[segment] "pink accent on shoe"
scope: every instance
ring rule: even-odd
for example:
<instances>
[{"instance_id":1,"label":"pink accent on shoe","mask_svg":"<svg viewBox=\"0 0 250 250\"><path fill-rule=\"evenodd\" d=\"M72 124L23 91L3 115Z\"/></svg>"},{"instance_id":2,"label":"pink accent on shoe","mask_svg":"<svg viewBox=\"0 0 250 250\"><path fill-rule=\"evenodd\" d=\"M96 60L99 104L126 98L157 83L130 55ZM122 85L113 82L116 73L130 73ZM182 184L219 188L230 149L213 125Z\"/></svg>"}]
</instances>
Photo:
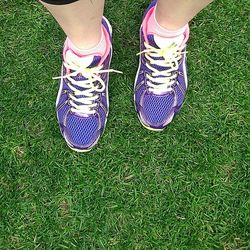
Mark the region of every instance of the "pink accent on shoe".
<instances>
[{"instance_id":1,"label":"pink accent on shoe","mask_svg":"<svg viewBox=\"0 0 250 250\"><path fill-rule=\"evenodd\" d=\"M110 35L106 29L104 27L103 29L103 35L106 42L106 48L105 52L102 57L100 61L99 65L102 65L106 58L110 53L110 50L112 47Z\"/></svg>"}]
</instances>

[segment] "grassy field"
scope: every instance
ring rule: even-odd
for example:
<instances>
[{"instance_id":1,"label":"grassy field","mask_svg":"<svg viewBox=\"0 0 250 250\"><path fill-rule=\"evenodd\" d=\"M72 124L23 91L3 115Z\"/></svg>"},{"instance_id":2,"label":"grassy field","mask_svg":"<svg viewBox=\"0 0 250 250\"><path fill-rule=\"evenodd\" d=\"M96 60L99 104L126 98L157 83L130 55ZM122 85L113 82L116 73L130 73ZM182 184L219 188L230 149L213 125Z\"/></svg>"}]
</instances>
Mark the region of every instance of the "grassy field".
<instances>
[{"instance_id":1,"label":"grassy field","mask_svg":"<svg viewBox=\"0 0 250 250\"><path fill-rule=\"evenodd\" d=\"M51 78L59 74L61 49L65 36L50 16L35 0L1 0L0 5L0 177L0 249L187 249L208 249L237 250L250 249L249 168L249 103L249 39L247 21L249 14L249 3L245 0L230 0L216 1L194 19L191 24L191 36L188 49L189 75L189 89L184 107L171 125L162 133L149 132L141 126L134 111L133 100L133 84L138 61L138 31L142 14L149 2L145 0L131 0L107 1L105 14L113 25L114 33L114 56L111 68L123 71L123 75L112 75L110 84L111 110L106 131L97 148L86 154L73 153L66 145L60 134L55 114L55 101L59 84Z\"/></svg>"}]
</instances>

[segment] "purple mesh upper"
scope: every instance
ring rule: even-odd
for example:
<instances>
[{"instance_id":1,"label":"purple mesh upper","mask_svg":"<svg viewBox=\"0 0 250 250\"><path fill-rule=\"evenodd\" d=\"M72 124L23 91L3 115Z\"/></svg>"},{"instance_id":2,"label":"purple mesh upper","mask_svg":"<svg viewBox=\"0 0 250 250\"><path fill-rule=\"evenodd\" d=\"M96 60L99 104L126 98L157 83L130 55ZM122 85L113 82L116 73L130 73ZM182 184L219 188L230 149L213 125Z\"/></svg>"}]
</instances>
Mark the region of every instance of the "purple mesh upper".
<instances>
[{"instance_id":1,"label":"purple mesh upper","mask_svg":"<svg viewBox=\"0 0 250 250\"><path fill-rule=\"evenodd\" d=\"M151 70L146 66L145 61L145 57L142 53L140 66L139 73L136 80L135 87L135 103L137 112L139 112L141 121L147 126L152 128L156 128L162 129L172 120L174 112L176 111L176 107L180 107L184 100L184 94L186 90L186 85L185 80L183 75L183 65L185 61L181 60L178 71L182 73L182 74L178 75L177 82L173 83L172 91L162 94L155 94L151 92L146 91L147 85L147 79L145 79L146 72L151 74ZM140 48L142 52L145 48L144 44L145 39L142 27L140 31L141 41ZM151 46L158 48L154 40L154 35L148 35L147 38ZM152 1L149 7L145 12L144 17L151 8L154 7L157 2L156 0ZM156 65L150 65L160 71L163 71L168 69L167 67L163 67ZM164 60L164 57L155 58L153 59L160 60ZM139 87L137 86L143 82L142 86Z\"/></svg>"},{"instance_id":2,"label":"purple mesh upper","mask_svg":"<svg viewBox=\"0 0 250 250\"><path fill-rule=\"evenodd\" d=\"M74 114L70 113L67 118L65 126L66 127L65 131L65 135L68 141L72 144L77 147L82 147L83 144L86 147L90 147L91 145L95 143L96 139L99 135L100 131L98 131L99 123L99 119L93 115L85 118L86 117L80 117Z\"/></svg>"},{"instance_id":3,"label":"purple mesh upper","mask_svg":"<svg viewBox=\"0 0 250 250\"><path fill-rule=\"evenodd\" d=\"M148 124L152 125L150 126L161 125L165 123L165 122L172 113L172 108L174 104L175 99L174 94L169 94L160 96L158 95L148 94L144 96L143 109L143 115L145 118Z\"/></svg>"}]
</instances>

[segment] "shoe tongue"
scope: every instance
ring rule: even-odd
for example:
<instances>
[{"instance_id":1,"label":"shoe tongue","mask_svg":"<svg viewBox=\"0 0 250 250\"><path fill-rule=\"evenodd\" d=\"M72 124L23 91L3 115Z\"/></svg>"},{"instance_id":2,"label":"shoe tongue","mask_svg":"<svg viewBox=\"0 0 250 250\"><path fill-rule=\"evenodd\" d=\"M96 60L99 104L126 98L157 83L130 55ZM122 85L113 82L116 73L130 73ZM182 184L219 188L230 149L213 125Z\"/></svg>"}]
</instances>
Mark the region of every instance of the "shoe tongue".
<instances>
[{"instance_id":1,"label":"shoe tongue","mask_svg":"<svg viewBox=\"0 0 250 250\"><path fill-rule=\"evenodd\" d=\"M75 53L71 50L69 49L65 52L64 56L64 60L69 64L75 65L80 67L81 68L92 68L98 66L101 60L101 56L97 54L86 55L82 56ZM80 73L75 76L72 76L72 80L73 79L76 81L83 81L87 79ZM86 90L86 88L75 85L72 83L70 84L80 91L82 91ZM86 115L79 113L76 114L79 116L83 117L87 117L90 115ZM80 98L85 98L84 91L83 94L77 97ZM83 105L82 103L74 101L76 105Z\"/></svg>"},{"instance_id":2,"label":"shoe tongue","mask_svg":"<svg viewBox=\"0 0 250 250\"><path fill-rule=\"evenodd\" d=\"M81 56L76 54L71 50L67 50L65 56L65 60L68 62L72 62L72 63L77 65L81 67L89 68L94 67L98 65L101 59L101 56L99 55L93 55L95 54Z\"/></svg>"},{"instance_id":3,"label":"shoe tongue","mask_svg":"<svg viewBox=\"0 0 250 250\"><path fill-rule=\"evenodd\" d=\"M99 55L95 55L91 54L91 55L82 56L78 55L71 50L67 50L65 54L65 61L68 63L77 65L84 68L90 68L98 66L98 65L101 60L101 56ZM86 78L81 74L77 74L76 76L72 76L72 79L79 81L86 80ZM85 90L86 89L78 86L73 86L77 89L81 91ZM83 97L85 96L80 96Z\"/></svg>"},{"instance_id":4,"label":"shoe tongue","mask_svg":"<svg viewBox=\"0 0 250 250\"><path fill-rule=\"evenodd\" d=\"M178 35L180 36L170 37L164 37L154 34L150 34L147 36L149 44L154 47L161 48L165 48L172 45L173 44L177 44L175 45L180 46L182 44L185 37L184 38L184 34Z\"/></svg>"},{"instance_id":5,"label":"shoe tongue","mask_svg":"<svg viewBox=\"0 0 250 250\"><path fill-rule=\"evenodd\" d=\"M184 36L182 33L181 35L174 37L164 37L154 34L148 34L147 36L148 42L150 45L158 49L164 49L174 44L178 46L181 46L185 37ZM160 71L163 71L168 69L168 67L156 65L155 64L151 66L154 68L155 68ZM162 57L159 57L154 59L162 60L164 58ZM167 91L164 93L164 92L160 94L164 94L167 93ZM154 84L158 85L157 83ZM159 77L161 77L160 75Z\"/></svg>"}]
</instances>

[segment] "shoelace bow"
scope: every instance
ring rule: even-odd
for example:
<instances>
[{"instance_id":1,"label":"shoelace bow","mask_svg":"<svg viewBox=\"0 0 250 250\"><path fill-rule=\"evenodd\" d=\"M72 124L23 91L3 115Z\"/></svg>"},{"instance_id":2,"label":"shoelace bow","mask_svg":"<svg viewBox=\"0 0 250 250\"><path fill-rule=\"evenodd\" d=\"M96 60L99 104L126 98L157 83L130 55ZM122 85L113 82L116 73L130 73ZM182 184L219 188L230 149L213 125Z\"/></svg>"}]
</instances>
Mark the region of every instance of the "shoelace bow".
<instances>
[{"instance_id":1,"label":"shoelace bow","mask_svg":"<svg viewBox=\"0 0 250 250\"><path fill-rule=\"evenodd\" d=\"M148 79L147 83L149 87L149 90L157 94L167 91L171 91L174 83L175 83L178 72L179 61L182 57L182 55L188 53L182 51L185 46L178 46L174 43L167 47L162 49L154 47L145 42L144 44L146 49L137 55L145 54L147 60L146 65L152 72L152 74L147 74L147 79ZM161 71L151 65L156 65L167 69L162 70ZM160 57L165 59L155 59Z\"/></svg>"},{"instance_id":2,"label":"shoelace bow","mask_svg":"<svg viewBox=\"0 0 250 250\"><path fill-rule=\"evenodd\" d=\"M86 115L91 115L96 113L95 109L98 105L97 101L99 98L99 94L105 90L105 82L101 79L100 74L105 73L110 73L112 72L121 73L123 72L111 69L103 70L103 65L95 67L89 68L83 67L72 62L63 62L64 67L73 72L66 75L58 77L54 77L53 79L67 79L68 83L67 84L71 91L69 94L69 103L71 107L71 111L74 112ZM85 79L81 80L76 80L72 78L77 76L79 74ZM75 88L78 87L83 90Z\"/></svg>"}]
</instances>

